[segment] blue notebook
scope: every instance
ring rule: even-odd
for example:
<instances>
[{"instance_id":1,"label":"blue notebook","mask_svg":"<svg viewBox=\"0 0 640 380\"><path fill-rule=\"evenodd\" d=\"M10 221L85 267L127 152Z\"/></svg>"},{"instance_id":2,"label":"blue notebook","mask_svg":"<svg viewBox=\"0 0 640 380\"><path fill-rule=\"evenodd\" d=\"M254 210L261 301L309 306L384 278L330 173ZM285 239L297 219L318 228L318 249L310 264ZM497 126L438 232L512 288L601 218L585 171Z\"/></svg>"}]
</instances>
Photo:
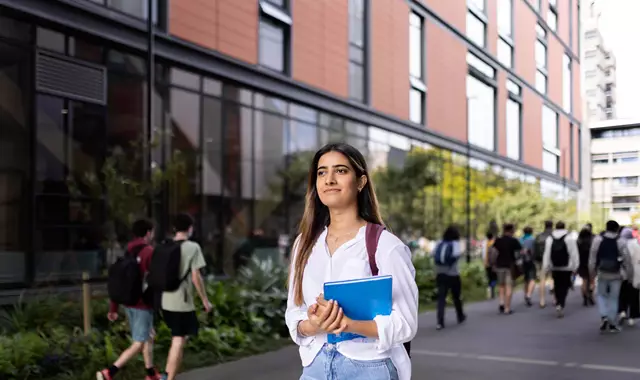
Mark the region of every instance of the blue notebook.
<instances>
[{"instance_id":1,"label":"blue notebook","mask_svg":"<svg viewBox=\"0 0 640 380\"><path fill-rule=\"evenodd\" d=\"M372 320L379 315L390 315L392 308L392 276L376 276L359 279L331 282L324 283L324 298L327 300L335 300L342 308L345 315L354 320ZM334 344L338 342L358 338L364 338L363 336L351 333L342 333L338 335L334 334L328 334L328 342Z\"/></svg>"}]
</instances>

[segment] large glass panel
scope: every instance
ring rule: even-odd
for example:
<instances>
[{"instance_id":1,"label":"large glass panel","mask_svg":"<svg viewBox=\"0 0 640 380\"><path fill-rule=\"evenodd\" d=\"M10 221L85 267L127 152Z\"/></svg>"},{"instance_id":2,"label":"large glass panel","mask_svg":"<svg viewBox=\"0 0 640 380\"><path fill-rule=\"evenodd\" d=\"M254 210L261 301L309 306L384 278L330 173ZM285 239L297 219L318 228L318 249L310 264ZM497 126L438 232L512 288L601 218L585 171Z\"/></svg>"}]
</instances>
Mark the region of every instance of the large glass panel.
<instances>
[{"instance_id":1,"label":"large glass panel","mask_svg":"<svg viewBox=\"0 0 640 380\"><path fill-rule=\"evenodd\" d=\"M353 62L349 62L349 91L350 97L356 100L360 101L364 101L364 70L363 66Z\"/></svg>"},{"instance_id":2,"label":"large glass panel","mask_svg":"<svg viewBox=\"0 0 640 380\"><path fill-rule=\"evenodd\" d=\"M21 22L17 20L1 16L0 17L0 36L7 39L30 43L31 42L32 30L31 25L26 23Z\"/></svg>"},{"instance_id":3,"label":"large glass panel","mask_svg":"<svg viewBox=\"0 0 640 380\"><path fill-rule=\"evenodd\" d=\"M349 41L350 43L360 47L364 47L364 22L365 0L349 0Z\"/></svg>"},{"instance_id":4,"label":"large glass panel","mask_svg":"<svg viewBox=\"0 0 640 380\"><path fill-rule=\"evenodd\" d=\"M497 5L498 13L498 29L500 34L507 36L511 36L512 32L512 0L499 0Z\"/></svg>"},{"instance_id":5,"label":"large glass panel","mask_svg":"<svg viewBox=\"0 0 640 380\"><path fill-rule=\"evenodd\" d=\"M536 64L538 68L543 68L543 69L547 67L547 47L540 40L536 40L535 45L535 56Z\"/></svg>"},{"instance_id":6,"label":"large glass panel","mask_svg":"<svg viewBox=\"0 0 640 380\"><path fill-rule=\"evenodd\" d=\"M536 71L535 84L536 90L543 94L546 94L547 90L547 76L539 70Z\"/></svg>"},{"instance_id":7,"label":"large glass panel","mask_svg":"<svg viewBox=\"0 0 640 380\"><path fill-rule=\"evenodd\" d=\"M127 14L138 18L147 19L149 14L148 7L148 0L107 0L107 5L117 10ZM153 10L153 20L156 24L158 19L158 14L157 0L154 0L152 4Z\"/></svg>"},{"instance_id":8,"label":"large glass panel","mask_svg":"<svg viewBox=\"0 0 640 380\"><path fill-rule=\"evenodd\" d=\"M542 122L543 124L543 145L549 147L554 148L558 148L558 121L557 114L547 106L543 106Z\"/></svg>"},{"instance_id":9,"label":"large glass panel","mask_svg":"<svg viewBox=\"0 0 640 380\"><path fill-rule=\"evenodd\" d=\"M498 38L498 59L501 63L507 67L512 67L513 63L513 55L512 46L506 42L502 38Z\"/></svg>"},{"instance_id":10,"label":"large glass panel","mask_svg":"<svg viewBox=\"0 0 640 380\"><path fill-rule=\"evenodd\" d=\"M272 239L282 237L295 236L295 227L300 220L289 220L289 200L287 196L287 188L290 182L289 166L287 165L289 120L282 116L260 111L254 111L254 150L255 180L254 231Z\"/></svg>"},{"instance_id":11,"label":"large glass panel","mask_svg":"<svg viewBox=\"0 0 640 380\"><path fill-rule=\"evenodd\" d=\"M409 99L410 103L410 120L415 123L419 124L423 124L424 102L424 93L416 89L412 88L410 91L410 95Z\"/></svg>"},{"instance_id":12,"label":"large glass panel","mask_svg":"<svg viewBox=\"0 0 640 380\"><path fill-rule=\"evenodd\" d=\"M35 262L35 279L40 282L45 281L74 280L80 279L83 271L87 271L91 276L101 276L106 264L106 252L101 245L104 238L104 206L87 192L86 187L80 185L75 194L67 184L67 175L79 180L88 175L99 176L106 152L104 142L106 131L104 123L104 110L99 106L80 103L49 96L39 95L37 99L36 138L37 142L36 159L36 234L33 238L36 247Z\"/></svg>"},{"instance_id":13,"label":"large glass panel","mask_svg":"<svg viewBox=\"0 0 640 380\"><path fill-rule=\"evenodd\" d=\"M202 217L202 243L205 254L214 259L213 265L214 273L219 274L224 273L224 261L222 245L222 237L224 233L222 225L222 205L223 163L222 106L221 100L204 96L203 100L202 121L203 146L202 173L203 212Z\"/></svg>"},{"instance_id":14,"label":"large glass panel","mask_svg":"<svg viewBox=\"0 0 640 380\"><path fill-rule=\"evenodd\" d=\"M169 201L169 214L173 216L185 212L190 214L198 221L201 211L201 203L199 197L201 186L201 181L199 168L200 162L200 98L198 94L175 88L171 88L170 93L170 103L171 115L169 129L171 133L171 153L174 159L179 158L184 160L185 170L175 179L171 185ZM201 231L196 229L197 238Z\"/></svg>"},{"instance_id":15,"label":"large glass panel","mask_svg":"<svg viewBox=\"0 0 640 380\"><path fill-rule=\"evenodd\" d=\"M573 63L567 54L563 54L563 109L567 112L572 112L572 71L571 67Z\"/></svg>"},{"instance_id":16,"label":"large glass panel","mask_svg":"<svg viewBox=\"0 0 640 380\"><path fill-rule=\"evenodd\" d=\"M25 252L29 236L28 232L27 215L29 196L28 188L30 181L30 164L31 160L30 149L29 112L30 108L26 92L30 84L29 55L28 50L22 50L3 43L0 43L0 80L0 132L0 173L0 283L16 283L25 281L26 269ZM3 24L6 19L0 17L0 35L8 25Z\"/></svg>"},{"instance_id":17,"label":"large glass panel","mask_svg":"<svg viewBox=\"0 0 640 380\"><path fill-rule=\"evenodd\" d=\"M489 150L495 150L495 119L494 115L495 105L495 89L471 75L467 75L467 86L468 138L470 143Z\"/></svg>"}]
</instances>

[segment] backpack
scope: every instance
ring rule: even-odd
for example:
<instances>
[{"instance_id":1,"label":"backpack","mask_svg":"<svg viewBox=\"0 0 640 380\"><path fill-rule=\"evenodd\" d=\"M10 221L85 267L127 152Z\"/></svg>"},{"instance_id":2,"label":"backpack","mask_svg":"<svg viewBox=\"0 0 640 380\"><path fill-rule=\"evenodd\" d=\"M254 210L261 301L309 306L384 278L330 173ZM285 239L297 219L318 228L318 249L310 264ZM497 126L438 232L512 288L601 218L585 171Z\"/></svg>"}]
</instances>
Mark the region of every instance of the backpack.
<instances>
[{"instance_id":1,"label":"backpack","mask_svg":"<svg viewBox=\"0 0 640 380\"><path fill-rule=\"evenodd\" d=\"M617 238L609 238L604 236L601 242L597 253L596 266L599 271L605 273L619 273L621 268L620 254L617 242Z\"/></svg>"},{"instance_id":2,"label":"backpack","mask_svg":"<svg viewBox=\"0 0 640 380\"><path fill-rule=\"evenodd\" d=\"M458 257L453 256L453 242L446 242L442 241L436 248L434 258L435 264L439 266L452 266L458 261Z\"/></svg>"},{"instance_id":3,"label":"backpack","mask_svg":"<svg viewBox=\"0 0 640 380\"><path fill-rule=\"evenodd\" d=\"M552 241L550 257L553 267L558 268L565 267L569 265L569 254L567 246L564 239L568 235L566 234L558 238L552 237L553 241Z\"/></svg>"},{"instance_id":4,"label":"backpack","mask_svg":"<svg viewBox=\"0 0 640 380\"><path fill-rule=\"evenodd\" d=\"M190 271L183 275L180 273L182 253L181 252L181 246L184 240L177 241L169 240L158 246L154 250L149 269L149 273L147 277L147 281L150 288L156 293L176 291L182 283L189 275Z\"/></svg>"},{"instance_id":5,"label":"backpack","mask_svg":"<svg viewBox=\"0 0 640 380\"><path fill-rule=\"evenodd\" d=\"M533 253L534 261L538 262L542 262L543 260L544 253L546 242L546 240L549 235L550 234L546 232L542 232L536 236L534 244L534 251Z\"/></svg>"},{"instance_id":6,"label":"backpack","mask_svg":"<svg viewBox=\"0 0 640 380\"><path fill-rule=\"evenodd\" d=\"M117 261L110 266L108 272L107 289L110 300L115 303L127 306L132 306L137 304L143 296L143 277L138 260L138 256L142 249L146 248L147 244L141 244L136 246L130 251L126 251L124 255L118 258Z\"/></svg>"},{"instance_id":7,"label":"backpack","mask_svg":"<svg viewBox=\"0 0 640 380\"><path fill-rule=\"evenodd\" d=\"M379 240L382 233L386 228L380 224L367 223L365 235L365 239L366 249L368 254L369 264L372 274L372 276L377 276L379 271L376 262L375 257ZM403 343L403 345L409 357L411 358L411 341Z\"/></svg>"}]
</instances>

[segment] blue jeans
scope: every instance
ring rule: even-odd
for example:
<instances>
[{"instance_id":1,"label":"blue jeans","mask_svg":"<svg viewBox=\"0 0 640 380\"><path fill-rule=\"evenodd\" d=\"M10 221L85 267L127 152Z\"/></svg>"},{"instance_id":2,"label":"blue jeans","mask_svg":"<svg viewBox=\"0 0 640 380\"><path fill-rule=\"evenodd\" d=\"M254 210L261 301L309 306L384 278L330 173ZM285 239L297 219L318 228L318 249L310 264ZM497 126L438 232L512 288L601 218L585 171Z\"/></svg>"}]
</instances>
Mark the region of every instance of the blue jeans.
<instances>
[{"instance_id":1,"label":"blue jeans","mask_svg":"<svg viewBox=\"0 0 640 380\"><path fill-rule=\"evenodd\" d=\"M152 310L146 310L131 308L125 308L129 323L132 339L136 342L145 342L150 340L154 317Z\"/></svg>"},{"instance_id":2,"label":"blue jeans","mask_svg":"<svg viewBox=\"0 0 640 380\"><path fill-rule=\"evenodd\" d=\"M398 380L398 376L397 371L390 358L385 359L368 361L354 360L347 358L338 352L336 346L332 344L325 344L309 366L304 367L300 380Z\"/></svg>"},{"instance_id":3,"label":"blue jeans","mask_svg":"<svg viewBox=\"0 0 640 380\"><path fill-rule=\"evenodd\" d=\"M605 280L598 278L596 286L597 303L599 312L601 317L605 317L612 323L616 323L616 317L617 319L619 296L622 282L620 279L614 280Z\"/></svg>"}]
</instances>

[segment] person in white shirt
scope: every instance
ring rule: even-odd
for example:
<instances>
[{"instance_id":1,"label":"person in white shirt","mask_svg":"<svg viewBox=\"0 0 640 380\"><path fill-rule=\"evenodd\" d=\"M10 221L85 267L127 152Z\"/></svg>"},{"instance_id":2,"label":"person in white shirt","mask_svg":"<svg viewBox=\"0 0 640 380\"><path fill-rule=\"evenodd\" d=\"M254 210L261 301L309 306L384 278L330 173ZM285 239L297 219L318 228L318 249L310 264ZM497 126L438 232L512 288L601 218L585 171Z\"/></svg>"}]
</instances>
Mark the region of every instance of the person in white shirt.
<instances>
[{"instance_id":1,"label":"person in white shirt","mask_svg":"<svg viewBox=\"0 0 640 380\"><path fill-rule=\"evenodd\" d=\"M571 276L578 269L579 263L579 253L576 238L567 230L563 221L558 221L553 232L546 238L542 268L544 273L551 273L554 283L554 292L556 300L556 310L558 318L563 318L566 299L570 288L572 284Z\"/></svg>"},{"instance_id":2,"label":"person in white shirt","mask_svg":"<svg viewBox=\"0 0 640 380\"><path fill-rule=\"evenodd\" d=\"M388 231L383 231L378 242L375 259L380 275L392 275L392 311L390 315L381 315L367 321L353 320L344 315L340 306L332 300L325 301L322 294L324 282L362 278L372 276L365 240L366 224L382 224L376 197L364 157L356 148L344 143L328 144L315 154L309 172L305 210L300 226L300 233L295 242L292 255L287 306L285 318L292 339L298 345L303 368L301 380L355 380L362 379L411 380L411 361L402 343L410 341L416 334L418 326L418 292L410 250L402 241ZM351 332L364 337L331 344L327 343L327 333Z\"/></svg>"}]
</instances>

